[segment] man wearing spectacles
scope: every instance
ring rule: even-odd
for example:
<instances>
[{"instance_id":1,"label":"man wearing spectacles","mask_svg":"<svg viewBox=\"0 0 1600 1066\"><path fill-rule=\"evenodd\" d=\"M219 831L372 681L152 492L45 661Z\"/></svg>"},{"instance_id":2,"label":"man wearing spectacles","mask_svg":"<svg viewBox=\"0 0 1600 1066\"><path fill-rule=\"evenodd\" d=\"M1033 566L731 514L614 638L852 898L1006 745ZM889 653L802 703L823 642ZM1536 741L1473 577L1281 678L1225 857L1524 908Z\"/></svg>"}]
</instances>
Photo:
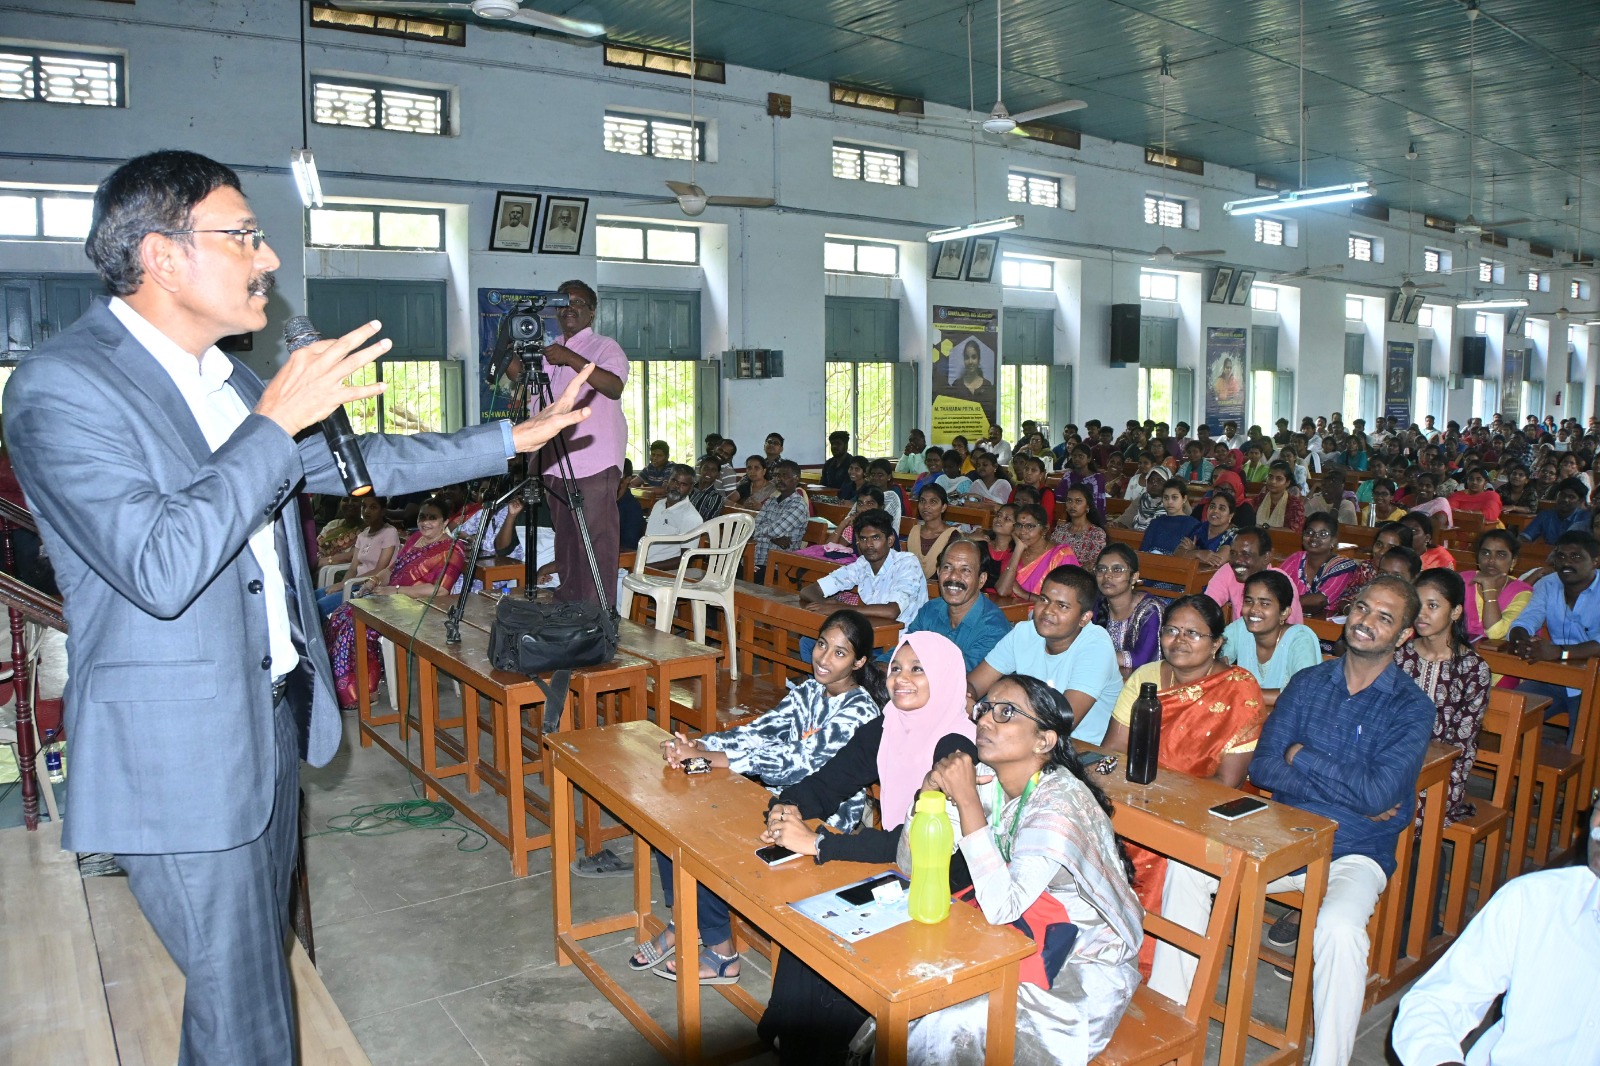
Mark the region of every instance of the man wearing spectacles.
<instances>
[{"instance_id":1,"label":"man wearing spectacles","mask_svg":"<svg viewBox=\"0 0 1600 1066\"><path fill-rule=\"evenodd\" d=\"M1031 618L1016 624L968 676L969 693L975 698L982 697L1005 674L1020 673L1038 677L1066 697L1078 724L1073 732L1074 739L1098 745L1103 739L1123 683L1111 637L1104 628L1093 624L1093 609L1099 592L1093 575L1077 565L1063 565L1051 571L1042 583Z\"/></svg>"},{"instance_id":2,"label":"man wearing spectacles","mask_svg":"<svg viewBox=\"0 0 1600 1066\"><path fill-rule=\"evenodd\" d=\"M298 846L299 762L327 765L340 745L342 725L296 505L296 488L344 496L344 484L321 434L295 440L341 404L382 393L384 386L343 384L389 349L377 322L296 350L267 385L215 346L223 336L263 330L278 261L231 169L191 152L165 151L133 159L98 188L86 251L112 294L22 361L5 389L10 454L64 589L75 658L65 706L73 761L62 842L69 851L114 853L141 908L187 978L179 1055L182 1064L279 1064L296 1060L294 1007L284 949L290 879ZM489 424L450 435L366 435L358 441L377 494L390 496L504 472L513 453L534 451L584 414L571 408L582 377L552 407L520 425Z\"/></svg>"}]
</instances>

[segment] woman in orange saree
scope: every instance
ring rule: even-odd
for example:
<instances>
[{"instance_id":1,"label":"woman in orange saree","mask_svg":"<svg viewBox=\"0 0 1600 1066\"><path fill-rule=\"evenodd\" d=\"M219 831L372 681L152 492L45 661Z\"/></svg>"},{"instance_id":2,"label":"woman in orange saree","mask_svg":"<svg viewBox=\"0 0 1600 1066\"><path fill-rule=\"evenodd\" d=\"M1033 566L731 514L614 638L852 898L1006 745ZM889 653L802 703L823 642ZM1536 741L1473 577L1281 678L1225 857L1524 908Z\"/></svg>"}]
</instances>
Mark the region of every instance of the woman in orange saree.
<instances>
[{"instance_id":1,"label":"woman in orange saree","mask_svg":"<svg viewBox=\"0 0 1600 1066\"><path fill-rule=\"evenodd\" d=\"M1155 683L1162 706L1158 766L1237 787L1243 782L1267 711L1258 682L1248 671L1219 659L1225 627L1221 608L1206 595L1181 596L1168 607L1160 633L1163 658L1131 673L1114 709L1103 746L1126 753L1132 709L1143 683ZM1128 849L1136 870L1135 891L1146 908L1160 912L1168 862L1162 855L1131 845ZM1159 949L1176 951L1147 937L1139 967L1148 976Z\"/></svg>"}]
</instances>

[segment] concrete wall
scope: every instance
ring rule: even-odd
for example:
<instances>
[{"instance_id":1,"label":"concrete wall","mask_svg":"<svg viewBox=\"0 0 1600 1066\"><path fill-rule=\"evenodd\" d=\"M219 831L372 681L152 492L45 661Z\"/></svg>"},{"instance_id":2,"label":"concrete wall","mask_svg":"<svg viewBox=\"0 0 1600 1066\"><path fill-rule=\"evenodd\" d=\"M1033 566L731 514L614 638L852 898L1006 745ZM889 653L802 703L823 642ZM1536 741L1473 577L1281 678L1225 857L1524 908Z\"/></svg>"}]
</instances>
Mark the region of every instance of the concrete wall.
<instances>
[{"instance_id":1,"label":"concrete wall","mask_svg":"<svg viewBox=\"0 0 1600 1066\"><path fill-rule=\"evenodd\" d=\"M1081 151L983 134L975 146L960 113L933 105L922 122L832 105L824 84L729 65L726 85L699 85L697 112L712 125L713 161L698 166L698 181L712 193L777 197L781 207L765 210L708 209L700 219L703 263L697 268L600 263L592 257L597 216L649 217L686 224L675 206L637 203L663 195L667 178L687 179L688 164L620 156L602 150L601 119L607 107L687 114L688 82L603 66L601 49L555 38L472 26L464 49L314 28L307 31L310 71L447 87L457 94L454 133L443 138L312 125L310 137L329 197L444 205L450 233L444 254L301 251L302 213L287 170L288 151L300 144L297 3L250 0L142 0L134 7L63 0L23 0L8 6L3 33L11 40L112 50L128 57L129 107L115 110L0 102L0 183L92 186L121 160L158 147L188 147L234 165L284 264L269 330L302 309L307 276L436 277L450 281L452 353L475 367L474 293L481 286L549 287L573 275L600 284L700 289L704 351L749 345L786 351L783 381L727 383L723 428L744 443L776 428L789 439L788 453L808 462L823 457L823 307L826 294L894 296L903 302L901 359L926 360L931 304L1056 306L1058 362L1074 363L1077 416L1132 416L1137 371L1108 366L1109 305L1137 299L1138 272L1155 246L1224 249L1215 261L1272 273L1346 262L1342 278L1289 281L1280 306L1280 366L1295 371L1298 415L1331 410L1342 392L1344 295L1386 296L1406 266L1405 212L1381 224L1336 207L1297 214L1298 247L1270 248L1253 243L1251 219L1228 219L1223 202L1257 193L1251 175L1208 165L1202 178L1145 166L1141 147L1085 139ZM926 229L1021 211L1027 222L1002 248L1057 259L1057 290L1045 294L927 279ZM585 256L520 255L485 251L497 189L590 197ZM1202 301L1202 263L1181 261L1179 365L1199 368L1205 327L1249 325L1272 317ZM916 170L915 187L884 187L832 178L829 147L834 137L906 149ZM902 242L902 277L885 281L824 274L821 247L828 233ZM1533 294L1535 316L1566 304L1575 314L1547 331L1546 410L1559 416L1572 408L1564 347L1568 326L1596 318L1596 301L1564 301L1559 274L1555 293ZM1024 207L1005 200L1006 172L1012 166L1069 176L1075 180L1075 210ZM0 243L4 271L83 271L86 263L72 245ZM1142 198L1149 191L1189 198L1192 228L1176 231L1143 225ZM1416 328L1392 326L1368 319L1368 371L1380 372L1385 338L1413 339ZM1353 229L1382 239L1386 263L1347 263L1346 240ZM767 117L767 92L792 95L793 118ZM1473 319L1461 311L1437 350L1447 352ZM1419 270L1423 244L1440 245L1418 222L1410 246ZM1493 253L1509 265L1530 263L1525 244ZM1450 393L1450 418L1464 415L1471 390ZM277 357L269 341L253 355L267 373ZM1587 366L1588 330L1581 329L1577 366ZM1456 261L1476 260L1455 238Z\"/></svg>"}]
</instances>

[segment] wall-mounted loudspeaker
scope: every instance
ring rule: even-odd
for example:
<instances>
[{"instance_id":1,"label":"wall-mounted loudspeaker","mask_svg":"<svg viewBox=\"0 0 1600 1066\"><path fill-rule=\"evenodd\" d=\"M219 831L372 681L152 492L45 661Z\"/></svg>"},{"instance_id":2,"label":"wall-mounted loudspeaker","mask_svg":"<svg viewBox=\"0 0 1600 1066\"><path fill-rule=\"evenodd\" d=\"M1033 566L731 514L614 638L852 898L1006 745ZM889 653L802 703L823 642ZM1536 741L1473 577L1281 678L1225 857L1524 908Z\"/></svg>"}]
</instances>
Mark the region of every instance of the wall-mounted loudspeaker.
<instances>
[{"instance_id":1,"label":"wall-mounted loudspeaker","mask_svg":"<svg viewBox=\"0 0 1600 1066\"><path fill-rule=\"evenodd\" d=\"M1142 305L1135 304L1114 304L1111 308L1110 353L1109 362L1115 367L1139 362Z\"/></svg>"},{"instance_id":2,"label":"wall-mounted loudspeaker","mask_svg":"<svg viewBox=\"0 0 1600 1066\"><path fill-rule=\"evenodd\" d=\"M1483 378L1486 372L1487 337L1468 335L1461 338L1461 376L1469 378Z\"/></svg>"}]
</instances>

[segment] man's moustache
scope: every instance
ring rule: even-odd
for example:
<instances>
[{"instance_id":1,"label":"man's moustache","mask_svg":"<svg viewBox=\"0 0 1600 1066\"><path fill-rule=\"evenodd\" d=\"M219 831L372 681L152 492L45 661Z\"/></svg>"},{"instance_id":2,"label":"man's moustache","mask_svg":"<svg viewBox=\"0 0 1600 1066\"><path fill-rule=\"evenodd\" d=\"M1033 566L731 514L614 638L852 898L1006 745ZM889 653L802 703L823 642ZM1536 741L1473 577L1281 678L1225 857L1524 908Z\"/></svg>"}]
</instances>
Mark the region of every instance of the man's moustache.
<instances>
[{"instance_id":1,"label":"man's moustache","mask_svg":"<svg viewBox=\"0 0 1600 1066\"><path fill-rule=\"evenodd\" d=\"M249 290L252 296L267 296L276 285L276 274L271 271L265 271L252 278L249 284Z\"/></svg>"}]
</instances>

